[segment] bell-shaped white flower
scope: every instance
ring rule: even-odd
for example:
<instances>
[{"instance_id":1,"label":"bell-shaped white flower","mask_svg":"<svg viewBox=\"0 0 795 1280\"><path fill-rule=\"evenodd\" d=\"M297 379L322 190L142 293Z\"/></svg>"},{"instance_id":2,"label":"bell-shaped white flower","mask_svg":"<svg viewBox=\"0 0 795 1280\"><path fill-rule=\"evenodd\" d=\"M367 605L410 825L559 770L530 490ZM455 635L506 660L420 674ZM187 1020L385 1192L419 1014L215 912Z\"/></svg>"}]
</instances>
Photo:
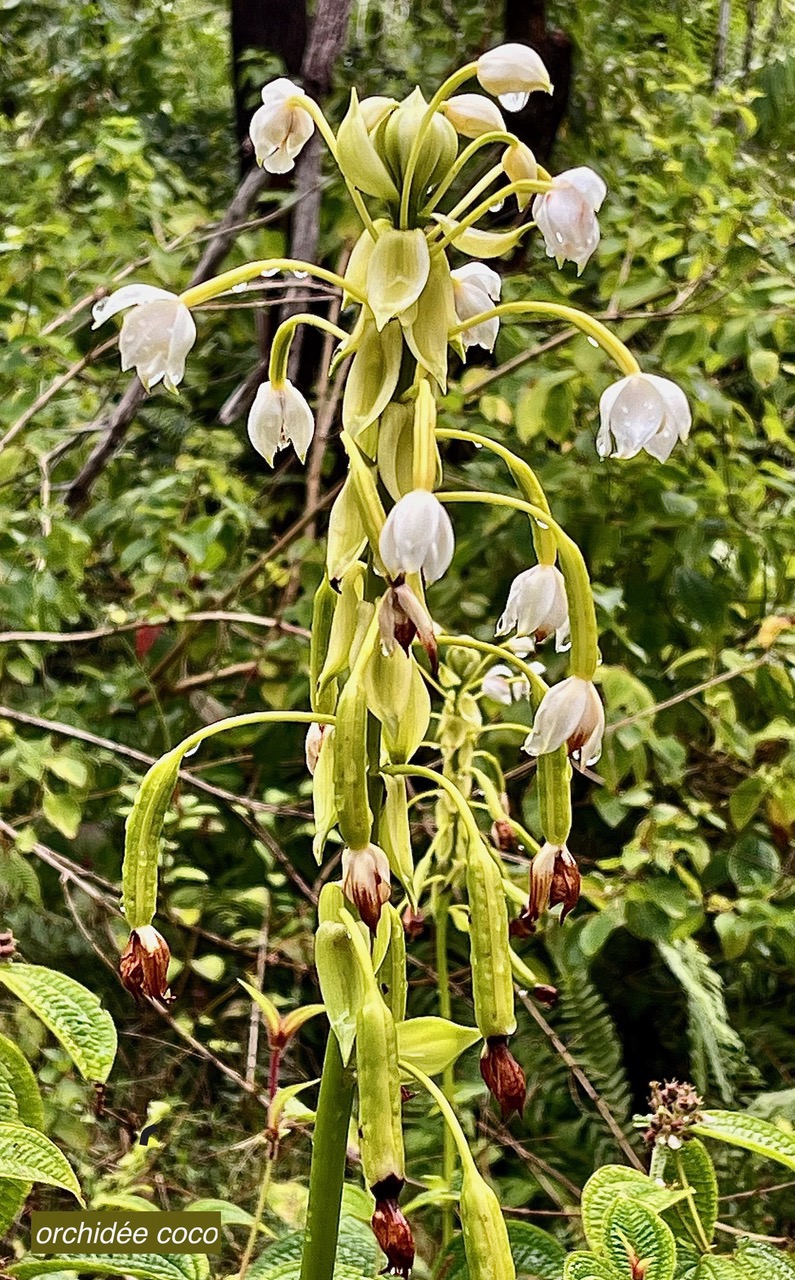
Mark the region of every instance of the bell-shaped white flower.
<instances>
[{"instance_id":1,"label":"bell-shaped white flower","mask_svg":"<svg viewBox=\"0 0 795 1280\"><path fill-rule=\"evenodd\" d=\"M388 858L382 849L372 843L359 850L344 848L342 856L342 889L346 897L355 904L363 921L374 934L377 927L382 907L391 897L391 876Z\"/></svg>"},{"instance_id":2,"label":"bell-shaped white flower","mask_svg":"<svg viewBox=\"0 0 795 1280\"><path fill-rule=\"evenodd\" d=\"M415 489L401 497L389 513L381 533L379 543L380 556L389 575L394 579L402 575L422 572L427 583L432 583L442 577L451 562L454 550L454 536L451 521L444 507L432 493L421 489Z\"/></svg>"},{"instance_id":3,"label":"bell-shaped white flower","mask_svg":"<svg viewBox=\"0 0 795 1280\"><path fill-rule=\"evenodd\" d=\"M481 55L477 63L477 77L480 84L487 92L497 97L504 108L512 112L519 112L525 106L531 92L536 91L553 92L549 74L541 58L534 50L523 44L509 43L497 47Z\"/></svg>"},{"instance_id":4,"label":"bell-shaped white flower","mask_svg":"<svg viewBox=\"0 0 795 1280\"><path fill-rule=\"evenodd\" d=\"M600 399L600 426L596 443L600 457L632 458L642 449L661 461L666 461L678 441L687 439L691 425L691 413L686 397L680 387L671 380L651 374L637 373L621 379L607 388Z\"/></svg>"},{"instance_id":5,"label":"bell-shaped white flower","mask_svg":"<svg viewBox=\"0 0 795 1280\"><path fill-rule=\"evenodd\" d=\"M196 328L190 311L175 294L158 287L136 284L124 286L95 304L92 311L95 329L119 311L131 308L124 317L119 338L121 366L124 371L134 368L147 391L162 381L168 390L174 391L184 376L186 358L196 339Z\"/></svg>"},{"instance_id":6,"label":"bell-shaped white flower","mask_svg":"<svg viewBox=\"0 0 795 1280\"><path fill-rule=\"evenodd\" d=\"M284 173L293 169L296 157L313 134L315 126L311 116L295 99L303 96L300 88L287 78L280 78L266 85L262 91L262 105L253 115L249 131L258 164L271 173Z\"/></svg>"},{"instance_id":7,"label":"bell-shaped white flower","mask_svg":"<svg viewBox=\"0 0 795 1280\"><path fill-rule=\"evenodd\" d=\"M503 704L508 706L529 696L530 689L528 680L525 676L518 674L505 664L497 664L488 671L482 681L481 687L483 694Z\"/></svg>"},{"instance_id":8,"label":"bell-shaped white flower","mask_svg":"<svg viewBox=\"0 0 795 1280\"><path fill-rule=\"evenodd\" d=\"M502 159L502 168L511 183L526 180L535 181L538 177L538 166L533 152L522 142L518 140L513 144L505 149ZM523 210L533 197L531 192L516 192L516 198L519 209Z\"/></svg>"},{"instance_id":9,"label":"bell-shaped white flower","mask_svg":"<svg viewBox=\"0 0 795 1280\"><path fill-rule=\"evenodd\" d=\"M314 432L314 420L311 410L304 397L288 379L281 387L276 387L269 380L260 386L250 411L248 419L248 434L252 444L272 467L276 452L292 444L301 462L304 463Z\"/></svg>"},{"instance_id":10,"label":"bell-shaped white flower","mask_svg":"<svg viewBox=\"0 0 795 1280\"><path fill-rule=\"evenodd\" d=\"M538 564L516 576L511 585L505 610L496 626L496 635L503 635L515 629L518 635L532 637L535 642L541 643L554 633L557 652L568 648L570 631L568 602L563 575L554 565Z\"/></svg>"},{"instance_id":11,"label":"bell-shaped white flower","mask_svg":"<svg viewBox=\"0 0 795 1280\"><path fill-rule=\"evenodd\" d=\"M455 309L458 319L462 322L491 309L500 299L502 281L500 275L481 262L473 262L451 271ZM465 349L479 344L489 351L493 350L499 330L499 316L488 320L462 331L460 337Z\"/></svg>"},{"instance_id":12,"label":"bell-shaped white flower","mask_svg":"<svg viewBox=\"0 0 795 1280\"><path fill-rule=\"evenodd\" d=\"M536 197L533 206L533 216L544 238L547 255L556 259L559 266L567 259L576 262L580 274L599 244L600 232L596 215L602 204L607 192L606 184L594 171L586 167L580 167L553 177L551 190Z\"/></svg>"},{"instance_id":13,"label":"bell-shaped white flower","mask_svg":"<svg viewBox=\"0 0 795 1280\"><path fill-rule=\"evenodd\" d=\"M486 133L496 131L505 131L505 123L499 110L493 102L478 94L463 94L452 97L443 104L441 109L455 129L457 133L465 137L475 139Z\"/></svg>"},{"instance_id":14,"label":"bell-shaped white flower","mask_svg":"<svg viewBox=\"0 0 795 1280\"><path fill-rule=\"evenodd\" d=\"M572 676L553 686L544 696L537 710L532 731L523 745L523 750L534 757L553 752L565 743L570 754L586 765L594 764L599 758L605 725L604 709L594 684L580 677Z\"/></svg>"}]
</instances>

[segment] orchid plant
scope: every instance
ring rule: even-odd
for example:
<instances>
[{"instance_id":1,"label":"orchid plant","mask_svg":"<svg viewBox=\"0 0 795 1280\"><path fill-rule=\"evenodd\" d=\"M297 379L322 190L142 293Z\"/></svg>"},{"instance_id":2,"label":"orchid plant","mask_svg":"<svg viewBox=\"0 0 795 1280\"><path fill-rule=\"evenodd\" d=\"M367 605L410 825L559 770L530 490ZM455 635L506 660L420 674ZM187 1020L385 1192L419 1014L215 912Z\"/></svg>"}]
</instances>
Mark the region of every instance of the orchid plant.
<instances>
[{"instance_id":1,"label":"orchid plant","mask_svg":"<svg viewBox=\"0 0 795 1280\"><path fill-rule=\"evenodd\" d=\"M372 1226L391 1273L408 1277L414 1262L413 1232L398 1202L406 1178L400 1104L405 1083L425 1089L447 1123L443 1171L444 1239L452 1234L451 1198L461 1164L459 1207L470 1280L513 1280L515 1271L500 1205L475 1163L453 1106L455 1060L479 1042L481 1074L506 1117L524 1106L526 1076L508 1046L515 1029L514 981L532 989L536 979L513 945L558 904L565 916L577 903L580 880L572 845L571 774L598 759L606 720L595 682L599 653L594 605L582 552L553 518L540 480L521 457L491 438L442 426L436 416L452 356L463 362L472 346L493 350L501 322L532 317L572 324L600 346L621 376L602 396L597 447L601 456L666 458L691 427L683 391L665 378L643 373L625 344L587 313L550 301L500 301L501 277L490 265L537 228L550 257L581 272L597 248L605 182L587 167L552 177L505 125L500 108L519 111L531 93L552 91L547 70L531 48L507 43L453 73L427 102L418 88L401 103L387 97L352 98L336 134L317 104L286 78L267 85L250 127L257 161L272 173L287 173L317 128L340 171L364 227L343 275L288 258L250 262L176 296L146 285L126 285L94 307L96 325L126 309L120 335L122 368L135 368L144 386L177 389L197 333L192 313L203 303L276 272L315 276L340 290L347 329L315 314L294 314L279 327L272 345L268 380L260 387L248 418L248 438L268 464L291 445L303 463L313 439L313 410L287 375L291 341L299 325L315 326L337 339L336 364L347 362L341 436L349 471L330 517L325 579L315 597L306 712L262 712L218 722L195 733L161 759L146 777L127 825L123 906L132 931L120 968L129 990L165 1000L168 948L153 926L161 827L182 758L208 737L243 724L289 720L306 726L306 758L313 780L316 858L335 829L343 846L341 879L320 892L316 962L329 1033L316 1117L302 1280L332 1280L349 1121L358 1094L360 1156L374 1200ZM496 628L499 644L448 631L435 619L429 588L446 574L455 551L451 508L465 502L510 508L531 524L537 560L515 579ZM535 761L541 827L532 835L510 814L500 760L480 747L484 698L499 706L528 701L535 717L522 749ZM406 1018L406 939L422 914L434 917L440 1017ZM490 450L506 464L517 494L445 490L440 448L450 439ZM451 1021L446 948L449 922L469 935L476 1028ZM414 859L409 779L436 805L432 839ZM530 652L554 636L556 649L568 652L569 675L549 688ZM520 218L510 230L482 227L490 209L514 199ZM529 891L502 855L509 848L529 858ZM474 182L466 175L487 150L497 154L495 164ZM435 740L428 744L433 698L437 699ZM420 762L429 744L442 769ZM472 79L484 93L458 93ZM453 253L471 260L453 269Z\"/></svg>"}]
</instances>

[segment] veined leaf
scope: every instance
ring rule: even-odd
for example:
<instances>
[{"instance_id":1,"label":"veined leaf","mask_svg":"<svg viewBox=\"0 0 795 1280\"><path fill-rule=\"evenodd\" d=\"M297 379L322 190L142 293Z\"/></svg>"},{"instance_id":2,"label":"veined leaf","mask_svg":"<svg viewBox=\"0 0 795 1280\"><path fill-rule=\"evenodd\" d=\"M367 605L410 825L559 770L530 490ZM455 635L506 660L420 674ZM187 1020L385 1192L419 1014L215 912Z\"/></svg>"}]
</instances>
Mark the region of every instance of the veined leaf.
<instances>
[{"instance_id":1,"label":"veined leaf","mask_svg":"<svg viewBox=\"0 0 795 1280\"><path fill-rule=\"evenodd\" d=\"M351 1217L343 1216L340 1222L340 1230L334 1272L334 1280L373 1280L379 1268L378 1260L379 1254L373 1234L368 1226ZM248 1280L299 1280L303 1242L303 1232L296 1232L289 1235L267 1248L253 1264L248 1273Z\"/></svg>"},{"instance_id":2,"label":"veined leaf","mask_svg":"<svg viewBox=\"0 0 795 1280\"><path fill-rule=\"evenodd\" d=\"M18 1123L0 1124L0 1166L6 1179L25 1183L38 1182L61 1187L69 1191L83 1204L80 1188L75 1173L59 1149L42 1133Z\"/></svg>"},{"instance_id":3,"label":"veined leaf","mask_svg":"<svg viewBox=\"0 0 795 1280\"><path fill-rule=\"evenodd\" d=\"M740 1242L735 1257L735 1261L743 1280L795 1280L795 1264L779 1249L760 1241L746 1240Z\"/></svg>"},{"instance_id":4,"label":"veined leaf","mask_svg":"<svg viewBox=\"0 0 795 1280\"><path fill-rule=\"evenodd\" d=\"M689 1139L680 1150L669 1155L668 1173L674 1172L679 1185L684 1188L691 1187L693 1192L692 1207L690 1201L677 1204L669 1218L672 1226L676 1224L682 1227L697 1245L703 1245L694 1216L694 1210L701 1223L707 1243L712 1241L718 1209L718 1184L713 1163L704 1145L697 1139Z\"/></svg>"},{"instance_id":5,"label":"veined leaf","mask_svg":"<svg viewBox=\"0 0 795 1280\"><path fill-rule=\"evenodd\" d=\"M41 1258L30 1257L8 1268L8 1272L18 1280L32 1280L40 1275L69 1272L89 1273L93 1275L130 1276L140 1280L206 1280L210 1273L208 1259L204 1254L184 1255L156 1254L126 1255L101 1255L84 1254Z\"/></svg>"},{"instance_id":6,"label":"veined leaf","mask_svg":"<svg viewBox=\"0 0 795 1280\"><path fill-rule=\"evenodd\" d=\"M40 1130L43 1126L43 1108L41 1098L34 1074L27 1061L16 1045L4 1036L0 1035L0 1076L6 1079L14 1093L18 1115L21 1122L30 1127Z\"/></svg>"},{"instance_id":7,"label":"veined leaf","mask_svg":"<svg viewBox=\"0 0 795 1280\"><path fill-rule=\"evenodd\" d=\"M684 1198L681 1191L661 1187L640 1171L626 1166L607 1165L598 1169L587 1182L583 1191L581 1204L582 1224L589 1246L598 1253L604 1247L608 1213L616 1203L617 1197L628 1198L640 1202L656 1213L661 1213Z\"/></svg>"},{"instance_id":8,"label":"veined leaf","mask_svg":"<svg viewBox=\"0 0 795 1280\"><path fill-rule=\"evenodd\" d=\"M518 1275L523 1280L563 1280L564 1273L565 1251L553 1237L540 1228L528 1223L518 1222L507 1222L507 1228L511 1251ZM444 1280L469 1280L469 1275L462 1236L458 1236L439 1259L433 1274ZM593 1272L593 1280L616 1280L609 1268L604 1272ZM582 1280L587 1280L587 1273L583 1274Z\"/></svg>"},{"instance_id":9,"label":"veined leaf","mask_svg":"<svg viewBox=\"0 0 795 1280\"><path fill-rule=\"evenodd\" d=\"M32 1188L32 1183L4 1178L0 1180L0 1240L4 1237L22 1209Z\"/></svg>"},{"instance_id":10,"label":"veined leaf","mask_svg":"<svg viewBox=\"0 0 795 1280\"><path fill-rule=\"evenodd\" d=\"M733 1259L722 1257L707 1257L701 1259L693 1274L693 1280L744 1280L742 1272ZM764 1272L764 1280L770 1280L769 1273Z\"/></svg>"},{"instance_id":11,"label":"veined leaf","mask_svg":"<svg viewBox=\"0 0 795 1280\"><path fill-rule=\"evenodd\" d=\"M610 1264L593 1253L588 1251L579 1251L569 1255L566 1259L563 1275L565 1280L618 1280L617 1274Z\"/></svg>"},{"instance_id":12,"label":"veined leaf","mask_svg":"<svg viewBox=\"0 0 795 1280\"><path fill-rule=\"evenodd\" d=\"M746 1113L726 1111L705 1111L701 1122L693 1127L693 1132L703 1137L719 1140L744 1149L781 1164L795 1171L795 1134L788 1133L768 1122Z\"/></svg>"},{"instance_id":13,"label":"veined leaf","mask_svg":"<svg viewBox=\"0 0 795 1280\"><path fill-rule=\"evenodd\" d=\"M644 1280L673 1280L676 1262L676 1249L673 1234L665 1222L642 1202L621 1197L614 1205L606 1219L604 1248L614 1270L624 1280L630 1280L637 1272L636 1262L645 1263Z\"/></svg>"},{"instance_id":14,"label":"veined leaf","mask_svg":"<svg viewBox=\"0 0 795 1280\"><path fill-rule=\"evenodd\" d=\"M104 1083L110 1072L117 1049L116 1031L111 1017L94 994L69 977L41 966L13 964L0 967L0 981L32 1010L60 1041L85 1079Z\"/></svg>"}]
</instances>

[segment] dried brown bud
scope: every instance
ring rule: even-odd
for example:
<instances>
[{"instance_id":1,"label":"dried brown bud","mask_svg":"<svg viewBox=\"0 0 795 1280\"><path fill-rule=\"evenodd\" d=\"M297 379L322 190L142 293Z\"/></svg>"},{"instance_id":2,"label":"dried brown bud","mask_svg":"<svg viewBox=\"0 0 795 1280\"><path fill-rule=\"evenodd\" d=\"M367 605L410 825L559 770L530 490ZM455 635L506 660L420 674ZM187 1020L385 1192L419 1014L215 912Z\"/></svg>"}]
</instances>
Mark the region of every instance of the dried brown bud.
<instances>
[{"instance_id":1,"label":"dried brown bud","mask_svg":"<svg viewBox=\"0 0 795 1280\"><path fill-rule=\"evenodd\" d=\"M411 906L407 906L402 917L402 922L405 935L410 941L414 941L421 937L425 930L426 920L425 916L422 912L414 910Z\"/></svg>"},{"instance_id":2,"label":"dried brown bud","mask_svg":"<svg viewBox=\"0 0 795 1280\"><path fill-rule=\"evenodd\" d=\"M167 980L167 972L170 960L170 951L164 939L150 924L133 930L128 943L120 959L119 967L122 984L136 998L143 996L168 1002L172 999Z\"/></svg>"},{"instance_id":3,"label":"dried brown bud","mask_svg":"<svg viewBox=\"0 0 795 1280\"><path fill-rule=\"evenodd\" d=\"M361 850L344 849L342 857L342 888L345 895L356 906L362 919L373 934L377 927L382 907L391 897L391 882L389 862L385 853L376 845L370 844Z\"/></svg>"},{"instance_id":4,"label":"dried brown bud","mask_svg":"<svg viewBox=\"0 0 795 1280\"><path fill-rule=\"evenodd\" d=\"M379 1246L388 1259L385 1274L400 1276L407 1280L414 1262L415 1248L411 1227L398 1205L397 1198L403 1185L402 1180L396 1177L390 1177L371 1187L377 1203L371 1222L372 1228Z\"/></svg>"},{"instance_id":5,"label":"dried brown bud","mask_svg":"<svg viewBox=\"0 0 795 1280\"><path fill-rule=\"evenodd\" d=\"M549 906L553 907L561 903L563 907L560 918L562 922L578 902L580 894L581 877L576 861L565 845L560 851L555 860L553 875L549 898Z\"/></svg>"},{"instance_id":6,"label":"dried brown bud","mask_svg":"<svg viewBox=\"0 0 795 1280\"><path fill-rule=\"evenodd\" d=\"M9 959L14 956L16 949L16 941L11 931L0 932L0 959Z\"/></svg>"},{"instance_id":7,"label":"dried brown bud","mask_svg":"<svg viewBox=\"0 0 795 1280\"><path fill-rule=\"evenodd\" d=\"M536 984L532 990L532 995L539 1003L551 1008L557 1004L559 997L559 990L553 986L545 984Z\"/></svg>"},{"instance_id":8,"label":"dried brown bud","mask_svg":"<svg viewBox=\"0 0 795 1280\"><path fill-rule=\"evenodd\" d=\"M487 1087L500 1106L503 1120L507 1120L514 1111L521 1115L524 1109L526 1094L526 1080L523 1070L509 1051L507 1037L492 1037L487 1040L485 1050L480 1060L481 1075Z\"/></svg>"},{"instance_id":9,"label":"dried brown bud","mask_svg":"<svg viewBox=\"0 0 795 1280\"><path fill-rule=\"evenodd\" d=\"M689 1135L690 1128L701 1120L701 1110L703 1102L692 1084L673 1081L662 1083L651 1081L649 1102L650 1113L646 1118L649 1126L644 1134L644 1140L651 1145L666 1145L674 1149L679 1148Z\"/></svg>"},{"instance_id":10,"label":"dried brown bud","mask_svg":"<svg viewBox=\"0 0 795 1280\"><path fill-rule=\"evenodd\" d=\"M379 611L379 625L382 645L387 654L393 653L396 642L407 654L416 635L425 650L434 674L438 671L438 649L431 619L415 592L399 577L384 595Z\"/></svg>"},{"instance_id":11,"label":"dried brown bud","mask_svg":"<svg viewBox=\"0 0 795 1280\"><path fill-rule=\"evenodd\" d=\"M518 839L510 823L505 819L497 819L492 826L490 836L492 842L496 848L502 852L517 852L519 847Z\"/></svg>"},{"instance_id":12,"label":"dried brown bud","mask_svg":"<svg viewBox=\"0 0 795 1280\"><path fill-rule=\"evenodd\" d=\"M529 899L527 908L519 918L532 932L543 911L562 903L561 922L576 904L580 894L580 873L574 858L566 846L545 843L533 859L530 868Z\"/></svg>"}]
</instances>

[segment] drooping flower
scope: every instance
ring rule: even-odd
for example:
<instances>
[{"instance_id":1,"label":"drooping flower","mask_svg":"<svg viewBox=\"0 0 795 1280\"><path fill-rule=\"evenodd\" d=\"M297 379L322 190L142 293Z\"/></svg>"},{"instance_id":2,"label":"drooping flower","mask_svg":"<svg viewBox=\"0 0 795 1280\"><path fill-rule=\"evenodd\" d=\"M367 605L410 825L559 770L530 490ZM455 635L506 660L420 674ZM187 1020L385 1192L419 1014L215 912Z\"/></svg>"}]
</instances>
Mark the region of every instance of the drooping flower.
<instances>
[{"instance_id":1,"label":"drooping flower","mask_svg":"<svg viewBox=\"0 0 795 1280\"><path fill-rule=\"evenodd\" d=\"M147 925L132 930L128 943L120 958L119 967L121 981L125 988L138 999L143 996L168 1002L171 998L167 977L167 973L171 957L169 947L163 938L153 926Z\"/></svg>"},{"instance_id":2,"label":"drooping flower","mask_svg":"<svg viewBox=\"0 0 795 1280\"><path fill-rule=\"evenodd\" d=\"M271 173L285 173L293 169L296 157L313 134L315 128L311 115L295 100L303 96L300 88L287 78L280 78L266 85L262 91L262 105L253 115L249 131L258 164Z\"/></svg>"},{"instance_id":3,"label":"drooping flower","mask_svg":"<svg viewBox=\"0 0 795 1280\"><path fill-rule=\"evenodd\" d=\"M526 180L535 181L538 176L538 166L533 152L522 142L518 140L513 144L505 149L502 159L502 168L511 183ZM532 192L516 192L516 198L519 209L523 210L532 198Z\"/></svg>"},{"instance_id":4,"label":"drooping flower","mask_svg":"<svg viewBox=\"0 0 795 1280\"><path fill-rule=\"evenodd\" d=\"M502 1119L507 1120L514 1111L522 1116L526 1098L526 1078L523 1070L509 1050L507 1036L494 1036L487 1040L480 1062L480 1071L483 1080L492 1095L500 1105Z\"/></svg>"},{"instance_id":5,"label":"drooping flower","mask_svg":"<svg viewBox=\"0 0 795 1280\"><path fill-rule=\"evenodd\" d=\"M301 462L304 463L314 432L314 420L311 410L304 397L288 379L278 388L268 381L261 385L250 410L247 427L249 437L253 446L272 467L276 452L292 444Z\"/></svg>"},{"instance_id":6,"label":"drooping flower","mask_svg":"<svg viewBox=\"0 0 795 1280\"><path fill-rule=\"evenodd\" d=\"M687 439L691 425L691 413L686 397L680 387L671 380L651 374L637 373L619 380L606 389L600 400L600 426L596 443L598 453L603 458L611 456L621 459L633 458L642 449L660 461L666 461L678 441Z\"/></svg>"},{"instance_id":7,"label":"drooping flower","mask_svg":"<svg viewBox=\"0 0 795 1280\"><path fill-rule=\"evenodd\" d=\"M398 644L407 655L416 635L428 655L432 671L436 672L438 665L438 648L432 620L418 597L407 583L400 581L388 588L379 605L379 626L382 649L387 656L391 655Z\"/></svg>"},{"instance_id":8,"label":"drooping flower","mask_svg":"<svg viewBox=\"0 0 795 1280\"><path fill-rule=\"evenodd\" d=\"M523 109L532 91L553 92L549 74L541 58L534 50L523 44L507 43L488 51L479 57L477 64L477 79L487 93L497 96L502 106L508 111L517 112Z\"/></svg>"},{"instance_id":9,"label":"drooping flower","mask_svg":"<svg viewBox=\"0 0 795 1280\"><path fill-rule=\"evenodd\" d=\"M523 745L523 750L534 757L552 752L565 743L570 754L586 765L594 764L599 759L605 724L604 709L594 684L580 677L571 676L550 688L544 696L537 710L532 731Z\"/></svg>"},{"instance_id":10,"label":"drooping flower","mask_svg":"<svg viewBox=\"0 0 795 1280\"><path fill-rule=\"evenodd\" d=\"M561 173L552 179L552 190L536 196L533 205L533 216L544 238L547 255L556 259L559 266L567 259L576 262L580 274L599 244L600 232L596 215L607 193L606 184L593 170L584 166Z\"/></svg>"},{"instance_id":11,"label":"drooping flower","mask_svg":"<svg viewBox=\"0 0 795 1280\"><path fill-rule=\"evenodd\" d=\"M329 726L314 722L309 725L305 740L305 758L308 771L310 775L314 775L318 762L324 739L328 730Z\"/></svg>"},{"instance_id":12,"label":"drooping flower","mask_svg":"<svg viewBox=\"0 0 795 1280\"><path fill-rule=\"evenodd\" d=\"M500 299L502 281L500 275L481 262L473 262L451 271L455 311L461 323L491 309ZM493 317L461 332L460 337L464 348L479 345L489 351L493 350L499 330L499 317Z\"/></svg>"},{"instance_id":13,"label":"drooping flower","mask_svg":"<svg viewBox=\"0 0 795 1280\"><path fill-rule=\"evenodd\" d=\"M391 895L391 883L389 862L383 850L374 844L370 844L359 850L344 848L342 856L342 888L345 895L357 908L362 919L371 931L375 932L383 905L388 901Z\"/></svg>"},{"instance_id":14,"label":"drooping flower","mask_svg":"<svg viewBox=\"0 0 795 1280\"><path fill-rule=\"evenodd\" d=\"M541 643L554 633L556 637L556 651L562 651L569 647L569 617L568 602L563 575L554 565L538 564L516 576L511 585L505 610L499 620L496 629L498 637L516 629L518 635L532 637L535 642Z\"/></svg>"},{"instance_id":15,"label":"drooping flower","mask_svg":"<svg viewBox=\"0 0 795 1280\"><path fill-rule=\"evenodd\" d=\"M529 899L528 905L523 915L532 930L540 917L545 911L559 904L563 907L560 918L562 922L579 900L580 888L580 875L576 861L566 845L556 845L546 842L530 863Z\"/></svg>"},{"instance_id":16,"label":"drooping flower","mask_svg":"<svg viewBox=\"0 0 795 1280\"><path fill-rule=\"evenodd\" d=\"M415 489L404 495L389 512L380 536L379 547L381 558L391 578L396 579L401 575L422 572L427 583L433 583L442 577L451 562L454 550L454 536L451 521L443 506L433 494L425 490Z\"/></svg>"},{"instance_id":17,"label":"drooping flower","mask_svg":"<svg viewBox=\"0 0 795 1280\"><path fill-rule=\"evenodd\" d=\"M517 674L508 666L504 664L497 664L487 672L482 681L481 688L485 695L505 705L509 705L529 696L529 684L526 677Z\"/></svg>"},{"instance_id":18,"label":"drooping flower","mask_svg":"<svg viewBox=\"0 0 795 1280\"><path fill-rule=\"evenodd\" d=\"M371 1224L377 1243L387 1259L387 1273L408 1280L414 1263L415 1247L410 1225L399 1206L397 1198L403 1185L402 1179L392 1176L371 1188L376 1202Z\"/></svg>"},{"instance_id":19,"label":"drooping flower","mask_svg":"<svg viewBox=\"0 0 795 1280\"><path fill-rule=\"evenodd\" d=\"M130 308L123 320L119 340L122 371L134 368L147 391L162 381L166 388L173 393L184 376L186 358L196 339L196 328L190 311L175 294L153 285L125 285L93 306L93 329L120 311Z\"/></svg>"},{"instance_id":20,"label":"drooping flower","mask_svg":"<svg viewBox=\"0 0 795 1280\"><path fill-rule=\"evenodd\" d=\"M475 139L486 133L497 131L505 132L505 124L502 115L494 103L478 94L463 94L452 97L443 104L441 109L458 134L468 138Z\"/></svg>"}]
</instances>

